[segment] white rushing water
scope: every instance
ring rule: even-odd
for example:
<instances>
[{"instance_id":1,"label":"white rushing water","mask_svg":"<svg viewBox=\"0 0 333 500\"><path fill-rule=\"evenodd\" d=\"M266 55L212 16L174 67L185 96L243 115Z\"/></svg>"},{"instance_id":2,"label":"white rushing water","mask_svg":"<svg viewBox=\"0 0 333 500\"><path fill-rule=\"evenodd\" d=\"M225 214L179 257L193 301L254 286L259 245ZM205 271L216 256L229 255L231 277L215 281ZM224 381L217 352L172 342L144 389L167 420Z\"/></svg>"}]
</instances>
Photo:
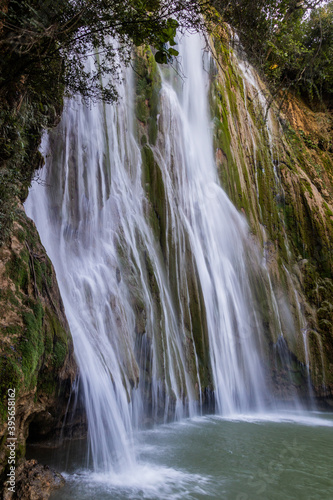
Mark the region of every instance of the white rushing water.
<instances>
[{"instance_id":1,"label":"white rushing water","mask_svg":"<svg viewBox=\"0 0 333 500\"><path fill-rule=\"evenodd\" d=\"M265 390L258 356L259 324L254 313L247 269L247 252L251 251L248 245L248 227L244 219L236 210L220 186L214 159L207 97L209 60L206 54L206 69L203 65L200 37L185 38L180 49L185 77L182 91L177 93L171 86L165 83L162 90L162 131L159 146L168 193L174 190L178 201L176 208L183 220L191 241L191 246L199 274L205 305L217 411L226 414L251 408L262 409ZM176 157L177 169L172 184L168 185L168 177Z\"/></svg>"},{"instance_id":2,"label":"white rushing water","mask_svg":"<svg viewBox=\"0 0 333 500\"><path fill-rule=\"evenodd\" d=\"M77 99L67 103L59 126L42 142L47 164L42 173L43 185L34 184L26 204L27 212L35 221L43 243L54 265L72 334L88 420L90 453L95 471L120 471L134 466L136 458L131 444L133 427L142 425L146 418L165 420L199 413L202 401L203 371L211 369L217 411L225 416L264 409L267 396L260 360L260 327L253 307L247 267L247 257L250 252L247 222L236 210L220 186L214 159L207 95L209 58L203 55L200 36L184 37L179 46L185 80L172 76L172 81L162 77L157 143L152 149L164 182L160 200L165 210L164 233L158 239L148 214L152 204L147 198L143 180L140 148L134 137L134 99L130 71L125 72L126 84L119 88L121 99L117 107L99 104L88 108ZM209 366L203 367L204 355L199 351L193 304L195 300L208 335Z\"/></svg>"}]
</instances>

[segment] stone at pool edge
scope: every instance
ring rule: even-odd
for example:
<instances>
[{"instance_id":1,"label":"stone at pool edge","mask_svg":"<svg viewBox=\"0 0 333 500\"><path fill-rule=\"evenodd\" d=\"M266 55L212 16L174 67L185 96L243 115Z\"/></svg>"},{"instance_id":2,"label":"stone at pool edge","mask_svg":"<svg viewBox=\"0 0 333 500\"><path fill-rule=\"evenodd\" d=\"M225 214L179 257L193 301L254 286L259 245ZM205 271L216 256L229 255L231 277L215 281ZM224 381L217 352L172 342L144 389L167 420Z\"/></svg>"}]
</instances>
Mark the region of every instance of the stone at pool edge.
<instances>
[{"instance_id":1,"label":"stone at pool edge","mask_svg":"<svg viewBox=\"0 0 333 500\"><path fill-rule=\"evenodd\" d=\"M9 491L6 483L4 486L3 500L45 500L49 499L51 492L64 486L65 480L61 474L48 466L39 464L36 459L31 460L24 461L16 468L16 480L15 493Z\"/></svg>"}]
</instances>

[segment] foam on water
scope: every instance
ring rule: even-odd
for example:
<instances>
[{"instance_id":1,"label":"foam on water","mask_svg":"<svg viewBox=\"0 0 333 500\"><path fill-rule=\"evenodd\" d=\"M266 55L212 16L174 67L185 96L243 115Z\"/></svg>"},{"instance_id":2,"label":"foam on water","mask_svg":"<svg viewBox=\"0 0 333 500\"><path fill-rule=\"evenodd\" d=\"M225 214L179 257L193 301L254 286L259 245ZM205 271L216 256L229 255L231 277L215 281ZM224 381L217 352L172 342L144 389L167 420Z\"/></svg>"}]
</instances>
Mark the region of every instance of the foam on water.
<instances>
[{"instance_id":1,"label":"foam on water","mask_svg":"<svg viewBox=\"0 0 333 500\"><path fill-rule=\"evenodd\" d=\"M298 425L317 427L333 427L333 419L331 420L327 419L327 413L323 413L321 414L317 412L315 414L302 412L297 413L293 412L284 411L277 413L239 414L225 416L227 417L215 415L211 418L227 421L236 422L261 423L294 423ZM319 414L323 416L314 416Z\"/></svg>"},{"instance_id":2,"label":"foam on water","mask_svg":"<svg viewBox=\"0 0 333 500\"><path fill-rule=\"evenodd\" d=\"M191 474L178 470L167 467L153 465L153 464L139 464L119 474L97 473L86 470L77 471L76 473L71 475L64 473L65 480L72 486L78 483L78 488L84 488L84 495L88 497L90 492L95 496L99 495L102 499L104 494L115 498L122 495L127 498L167 499L176 500L182 498L191 498L192 493L205 495L204 487L209 479L197 474Z\"/></svg>"}]
</instances>

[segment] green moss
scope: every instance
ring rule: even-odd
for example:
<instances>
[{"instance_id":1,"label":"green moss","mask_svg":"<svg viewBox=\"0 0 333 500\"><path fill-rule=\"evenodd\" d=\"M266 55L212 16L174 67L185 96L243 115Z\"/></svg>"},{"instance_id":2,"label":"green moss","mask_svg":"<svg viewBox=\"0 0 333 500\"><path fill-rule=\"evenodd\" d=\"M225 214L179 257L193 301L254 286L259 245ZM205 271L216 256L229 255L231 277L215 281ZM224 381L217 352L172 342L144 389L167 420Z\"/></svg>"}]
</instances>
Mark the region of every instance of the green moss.
<instances>
[{"instance_id":1,"label":"green moss","mask_svg":"<svg viewBox=\"0 0 333 500\"><path fill-rule=\"evenodd\" d=\"M199 375L203 387L211 387L212 381L209 348L208 333L205 312L205 307L202 292L199 281L198 282L196 269L190 269L188 273L189 306L191 319L192 333L194 342L199 365Z\"/></svg>"},{"instance_id":2,"label":"green moss","mask_svg":"<svg viewBox=\"0 0 333 500\"><path fill-rule=\"evenodd\" d=\"M15 293L9 288L4 289L0 290L0 300L5 304L7 304L8 309L12 309L12 307L19 307L20 305L19 296L20 296L19 292Z\"/></svg>"},{"instance_id":3,"label":"green moss","mask_svg":"<svg viewBox=\"0 0 333 500\"><path fill-rule=\"evenodd\" d=\"M146 124L147 120L148 120L149 112L146 102L145 96L141 96L136 98L136 106L135 110L137 119L143 123Z\"/></svg>"},{"instance_id":4,"label":"green moss","mask_svg":"<svg viewBox=\"0 0 333 500\"><path fill-rule=\"evenodd\" d=\"M304 143L307 147L311 149L315 149L317 148L317 144L314 141L313 137L309 134L305 134L303 130L299 130L299 133L302 138Z\"/></svg>"},{"instance_id":5,"label":"green moss","mask_svg":"<svg viewBox=\"0 0 333 500\"><path fill-rule=\"evenodd\" d=\"M311 198L313 198L313 192L311 186L311 184L306 179L302 178L301 180L301 184L304 189L308 192Z\"/></svg>"},{"instance_id":6,"label":"green moss","mask_svg":"<svg viewBox=\"0 0 333 500\"><path fill-rule=\"evenodd\" d=\"M308 335L308 340L310 356L311 375L314 385L318 387L323 387L324 381L327 383L331 383L329 371L326 368L325 363L323 366L322 351L322 345L323 343L318 333L312 330ZM325 346L325 350L328 348Z\"/></svg>"},{"instance_id":7,"label":"green moss","mask_svg":"<svg viewBox=\"0 0 333 500\"><path fill-rule=\"evenodd\" d=\"M36 278L36 282L38 290L42 290L43 274L44 276L43 270L44 270L45 273L45 265L43 262L44 266L43 265L44 269L42 270L42 266L40 262L36 259L34 259L33 262L34 269Z\"/></svg>"},{"instance_id":8,"label":"green moss","mask_svg":"<svg viewBox=\"0 0 333 500\"><path fill-rule=\"evenodd\" d=\"M143 146L147 144L147 137L144 133L141 138L141 145Z\"/></svg>"},{"instance_id":9,"label":"green moss","mask_svg":"<svg viewBox=\"0 0 333 500\"><path fill-rule=\"evenodd\" d=\"M38 369L40 368L44 351L43 324L42 326L43 309L40 303L34 307L35 311L34 313L30 312L23 312L23 320L25 325L24 334L20 343L20 349L22 356L22 368L24 376L24 383L27 388L35 386L37 382Z\"/></svg>"},{"instance_id":10,"label":"green moss","mask_svg":"<svg viewBox=\"0 0 333 500\"><path fill-rule=\"evenodd\" d=\"M167 246L166 223L166 212L167 208L166 203L166 198L163 179L161 170L159 166L156 162L151 148L146 144L141 150L142 158L143 180L143 185L147 193L147 196L151 204L151 209L149 212L150 223L159 242L162 250L165 261L167 258Z\"/></svg>"},{"instance_id":11,"label":"green moss","mask_svg":"<svg viewBox=\"0 0 333 500\"><path fill-rule=\"evenodd\" d=\"M329 207L326 202L324 202L324 206L326 217L329 218L333 217L333 213L331 209Z\"/></svg>"},{"instance_id":12,"label":"green moss","mask_svg":"<svg viewBox=\"0 0 333 500\"><path fill-rule=\"evenodd\" d=\"M24 243L26 236L26 232L23 230L18 230L17 234L18 240L22 243Z\"/></svg>"},{"instance_id":13,"label":"green moss","mask_svg":"<svg viewBox=\"0 0 333 500\"><path fill-rule=\"evenodd\" d=\"M223 66L228 66L230 63L230 55L232 51L233 50L230 50L229 38L226 36L222 38L219 37L221 36L215 36L213 39L214 47L217 55Z\"/></svg>"},{"instance_id":14,"label":"green moss","mask_svg":"<svg viewBox=\"0 0 333 500\"><path fill-rule=\"evenodd\" d=\"M54 365L55 369L59 369L63 366L68 352L67 345L59 341L55 343L54 350Z\"/></svg>"},{"instance_id":15,"label":"green moss","mask_svg":"<svg viewBox=\"0 0 333 500\"><path fill-rule=\"evenodd\" d=\"M136 80L136 118L144 125L146 132L145 136L148 137L150 144L155 145L157 137L157 118L159 107L159 93L161 86L161 77L154 57L149 47L137 51L135 58L135 69L138 76Z\"/></svg>"},{"instance_id":16,"label":"green moss","mask_svg":"<svg viewBox=\"0 0 333 500\"><path fill-rule=\"evenodd\" d=\"M67 334L55 313L50 309L46 307L45 314L44 341L44 361L42 369L39 374L37 384L37 394L44 394L53 395L58 389L58 378L56 375L63 366L69 351L68 346L68 339Z\"/></svg>"},{"instance_id":17,"label":"green moss","mask_svg":"<svg viewBox=\"0 0 333 500\"><path fill-rule=\"evenodd\" d=\"M9 388L14 389L18 392L22 384L22 371L20 366L19 357L12 352L4 353L0 356L0 421L3 423L7 415L7 402L8 390Z\"/></svg>"},{"instance_id":18,"label":"green moss","mask_svg":"<svg viewBox=\"0 0 333 500\"><path fill-rule=\"evenodd\" d=\"M62 342L66 342L68 338L67 332L66 331L61 324L57 316L53 311L48 308L46 308L46 314L48 327L52 333L52 337L55 339L58 339L62 341Z\"/></svg>"},{"instance_id":19,"label":"green moss","mask_svg":"<svg viewBox=\"0 0 333 500\"><path fill-rule=\"evenodd\" d=\"M15 285L17 290L22 289L26 292L30 277L29 268L27 263L28 259L28 256L24 251L20 256L15 253L12 254L11 258L6 265L6 272L9 278L13 281Z\"/></svg>"},{"instance_id":20,"label":"green moss","mask_svg":"<svg viewBox=\"0 0 333 500\"><path fill-rule=\"evenodd\" d=\"M149 140L150 144L155 145L156 143L158 131L156 117L150 117L148 120L148 132Z\"/></svg>"}]
</instances>

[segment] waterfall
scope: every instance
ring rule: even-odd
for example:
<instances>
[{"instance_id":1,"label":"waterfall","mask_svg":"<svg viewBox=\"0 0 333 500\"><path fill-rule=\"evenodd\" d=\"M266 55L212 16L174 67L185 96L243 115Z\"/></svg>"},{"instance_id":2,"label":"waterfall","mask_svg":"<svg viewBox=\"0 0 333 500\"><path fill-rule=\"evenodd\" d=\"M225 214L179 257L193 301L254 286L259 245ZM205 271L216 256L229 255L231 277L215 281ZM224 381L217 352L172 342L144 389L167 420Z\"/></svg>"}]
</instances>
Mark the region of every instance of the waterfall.
<instances>
[{"instance_id":1,"label":"waterfall","mask_svg":"<svg viewBox=\"0 0 333 500\"><path fill-rule=\"evenodd\" d=\"M131 445L133 429L145 420L153 421L197 415L201 410L207 387L214 391L216 410L223 415L263 409L268 394L260 361L261 333L251 293L248 263L252 253L247 222L234 207L220 186L214 159L207 93L209 56L203 55L200 35L182 38L179 45L184 80L174 73L163 77L159 97L158 134L156 144L139 146L134 129L134 96L131 70L123 70L125 83L119 87L120 101L116 106L100 104L87 107L77 98L66 103L61 122L55 131L45 135L42 146L47 161L42 173L43 184L33 184L26 205L27 212L35 221L43 242L54 265L73 338L88 422L90 454L94 469L118 471L135 464L135 454Z\"/></svg>"},{"instance_id":2,"label":"waterfall","mask_svg":"<svg viewBox=\"0 0 333 500\"><path fill-rule=\"evenodd\" d=\"M244 219L237 211L220 186L214 158L207 97L209 60L208 53L203 67L200 36L183 39L180 50L185 80L182 90L177 94L171 86L165 83L162 90L161 133L159 144L159 151L165 178L172 172L172 159L177 158L176 180L167 189L177 195L177 210L189 235L204 297L217 411L228 414L255 408L262 408L265 389L258 355L259 325L253 307L247 267L247 252L251 252L248 237L248 227Z\"/></svg>"}]
</instances>

